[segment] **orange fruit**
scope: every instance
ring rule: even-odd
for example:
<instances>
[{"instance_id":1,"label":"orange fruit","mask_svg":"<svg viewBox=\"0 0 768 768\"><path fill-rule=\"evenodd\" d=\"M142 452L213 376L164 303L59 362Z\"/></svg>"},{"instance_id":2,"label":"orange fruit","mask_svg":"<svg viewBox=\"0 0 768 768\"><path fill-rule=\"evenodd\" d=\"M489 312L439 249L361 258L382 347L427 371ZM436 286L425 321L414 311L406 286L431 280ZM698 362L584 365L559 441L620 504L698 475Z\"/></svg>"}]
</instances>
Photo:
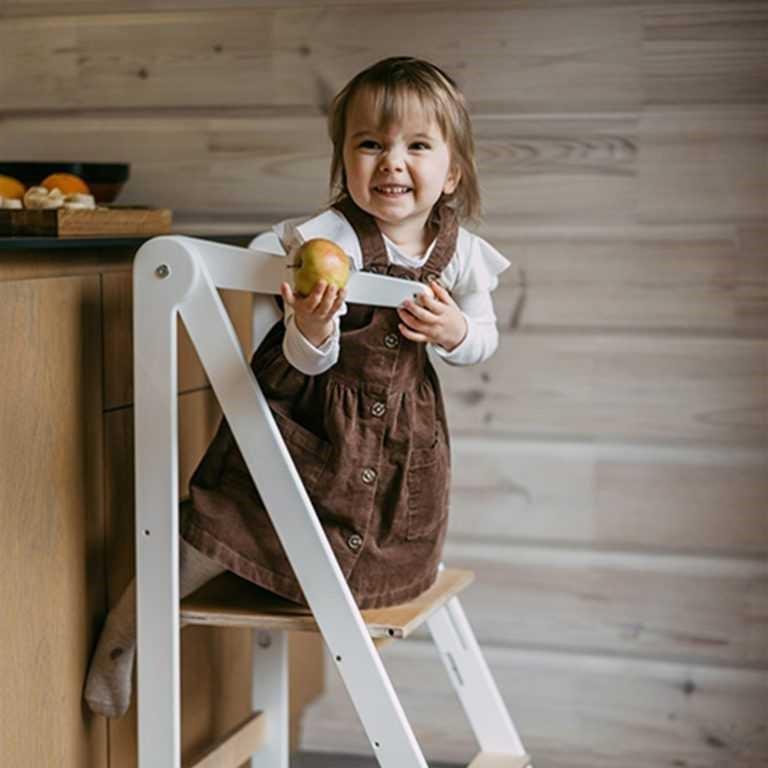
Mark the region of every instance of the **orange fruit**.
<instances>
[{"instance_id":1,"label":"orange fruit","mask_svg":"<svg viewBox=\"0 0 768 768\"><path fill-rule=\"evenodd\" d=\"M50 191L54 188L58 188L64 195L75 193L84 194L91 194L89 187L84 180L74 174L64 173L55 173L48 176L39 184Z\"/></svg>"},{"instance_id":2,"label":"orange fruit","mask_svg":"<svg viewBox=\"0 0 768 768\"><path fill-rule=\"evenodd\" d=\"M22 199L24 196L26 188L22 182L10 176L0 175L0 197L12 199Z\"/></svg>"}]
</instances>

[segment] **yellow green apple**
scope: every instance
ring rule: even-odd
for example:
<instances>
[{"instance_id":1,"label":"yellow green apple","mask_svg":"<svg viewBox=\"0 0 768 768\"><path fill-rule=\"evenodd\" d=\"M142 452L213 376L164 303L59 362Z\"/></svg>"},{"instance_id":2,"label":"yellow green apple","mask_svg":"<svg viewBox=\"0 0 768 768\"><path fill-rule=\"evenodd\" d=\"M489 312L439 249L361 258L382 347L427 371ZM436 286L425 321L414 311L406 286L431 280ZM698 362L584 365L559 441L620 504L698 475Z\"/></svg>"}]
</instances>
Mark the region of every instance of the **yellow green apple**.
<instances>
[{"instance_id":1,"label":"yellow green apple","mask_svg":"<svg viewBox=\"0 0 768 768\"><path fill-rule=\"evenodd\" d=\"M304 242L295 253L293 266L295 270L294 277L294 287L297 293L305 296L311 293L317 283L321 280L340 289L345 287L349 278L349 257L335 242L322 238L313 238Z\"/></svg>"}]
</instances>

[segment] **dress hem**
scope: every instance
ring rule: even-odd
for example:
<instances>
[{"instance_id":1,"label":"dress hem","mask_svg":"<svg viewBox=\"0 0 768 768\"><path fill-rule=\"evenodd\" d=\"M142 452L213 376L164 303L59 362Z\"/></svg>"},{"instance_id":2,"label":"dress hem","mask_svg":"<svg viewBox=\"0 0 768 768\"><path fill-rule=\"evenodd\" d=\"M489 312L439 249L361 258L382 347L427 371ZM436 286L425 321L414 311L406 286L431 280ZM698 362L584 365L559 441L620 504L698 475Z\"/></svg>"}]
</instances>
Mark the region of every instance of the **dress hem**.
<instances>
[{"instance_id":1,"label":"dress hem","mask_svg":"<svg viewBox=\"0 0 768 768\"><path fill-rule=\"evenodd\" d=\"M191 521L187 521L181 533L182 538L193 547L240 577L283 598L307 607L307 601L295 577L289 577L275 572L249 559L243 557L203 528ZM408 602L416 598L432 586L437 578L438 569L436 566L431 572L417 581L404 586L373 594L360 593L355 587L354 582L348 583L358 608L362 610L390 607Z\"/></svg>"}]
</instances>

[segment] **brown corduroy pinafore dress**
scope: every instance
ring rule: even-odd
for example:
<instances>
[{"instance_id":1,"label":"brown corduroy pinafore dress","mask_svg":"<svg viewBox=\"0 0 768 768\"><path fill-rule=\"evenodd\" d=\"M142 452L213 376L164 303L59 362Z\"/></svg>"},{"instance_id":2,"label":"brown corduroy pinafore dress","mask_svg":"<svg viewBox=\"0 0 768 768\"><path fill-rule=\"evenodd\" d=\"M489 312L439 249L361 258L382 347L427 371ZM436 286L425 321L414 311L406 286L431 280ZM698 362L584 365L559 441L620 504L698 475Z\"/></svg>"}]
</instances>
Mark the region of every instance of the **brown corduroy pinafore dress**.
<instances>
[{"instance_id":1,"label":"brown corduroy pinafore dress","mask_svg":"<svg viewBox=\"0 0 768 768\"><path fill-rule=\"evenodd\" d=\"M440 386L425 345L408 340L398 332L399 317L394 309L351 304L341 320L340 356L334 367L319 375L307 376L288 363L282 351L284 324L282 319L270 330L250 362L359 608L381 607L406 602L426 590L435 581L447 525L450 464L449 436ZM190 544L240 576L293 601L305 604L305 599L225 418L190 483L192 507L183 519L181 534ZM337 205L359 237L365 271L422 281L438 278L455 252L458 225L453 211L444 207L435 219L438 239L424 267L411 269L389 263L384 242L374 219L347 198Z\"/></svg>"}]
</instances>

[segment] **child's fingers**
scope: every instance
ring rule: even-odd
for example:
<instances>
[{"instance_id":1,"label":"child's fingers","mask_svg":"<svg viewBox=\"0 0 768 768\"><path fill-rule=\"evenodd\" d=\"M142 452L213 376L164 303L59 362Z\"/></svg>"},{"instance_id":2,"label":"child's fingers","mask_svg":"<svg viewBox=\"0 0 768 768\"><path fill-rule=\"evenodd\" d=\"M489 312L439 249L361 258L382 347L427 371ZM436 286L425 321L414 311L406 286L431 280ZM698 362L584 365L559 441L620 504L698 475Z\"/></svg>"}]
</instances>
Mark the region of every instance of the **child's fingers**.
<instances>
[{"instance_id":1,"label":"child's fingers","mask_svg":"<svg viewBox=\"0 0 768 768\"><path fill-rule=\"evenodd\" d=\"M291 287L287 282L283 282L280 287L281 289L281 295L283 299L286 304L292 307L295 305L295 299L294 294Z\"/></svg>"},{"instance_id":2,"label":"child's fingers","mask_svg":"<svg viewBox=\"0 0 768 768\"><path fill-rule=\"evenodd\" d=\"M323 299L327 284L325 281L322 280L315 284L313 289L303 300L303 309L309 313L316 312Z\"/></svg>"},{"instance_id":3,"label":"child's fingers","mask_svg":"<svg viewBox=\"0 0 768 768\"><path fill-rule=\"evenodd\" d=\"M398 327L402 335L407 338L413 341L420 342L426 342L429 340L427 336L411 329L405 324L401 323Z\"/></svg>"},{"instance_id":4,"label":"child's fingers","mask_svg":"<svg viewBox=\"0 0 768 768\"><path fill-rule=\"evenodd\" d=\"M346 298L347 294L345 289L340 289L337 294L334 302L330 310L330 314L335 315L339 311Z\"/></svg>"},{"instance_id":5,"label":"child's fingers","mask_svg":"<svg viewBox=\"0 0 768 768\"><path fill-rule=\"evenodd\" d=\"M432 323L423 322L405 308L398 308L398 314L401 320L412 330L428 333L433 331Z\"/></svg>"},{"instance_id":6,"label":"child's fingers","mask_svg":"<svg viewBox=\"0 0 768 768\"><path fill-rule=\"evenodd\" d=\"M317 307L317 313L323 316L327 316L332 310L338 295L338 290L336 286L328 284L325 289L320 302Z\"/></svg>"},{"instance_id":7,"label":"child's fingers","mask_svg":"<svg viewBox=\"0 0 768 768\"><path fill-rule=\"evenodd\" d=\"M428 324L440 321L435 312L432 309L421 306L414 301L406 300L403 304L403 309L408 312L416 318L421 321Z\"/></svg>"},{"instance_id":8,"label":"child's fingers","mask_svg":"<svg viewBox=\"0 0 768 768\"><path fill-rule=\"evenodd\" d=\"M429 284L438 300L444 303L454 304L455 302L446 288L436 280L432 280Z\"/></svg>"}]
</instances>

